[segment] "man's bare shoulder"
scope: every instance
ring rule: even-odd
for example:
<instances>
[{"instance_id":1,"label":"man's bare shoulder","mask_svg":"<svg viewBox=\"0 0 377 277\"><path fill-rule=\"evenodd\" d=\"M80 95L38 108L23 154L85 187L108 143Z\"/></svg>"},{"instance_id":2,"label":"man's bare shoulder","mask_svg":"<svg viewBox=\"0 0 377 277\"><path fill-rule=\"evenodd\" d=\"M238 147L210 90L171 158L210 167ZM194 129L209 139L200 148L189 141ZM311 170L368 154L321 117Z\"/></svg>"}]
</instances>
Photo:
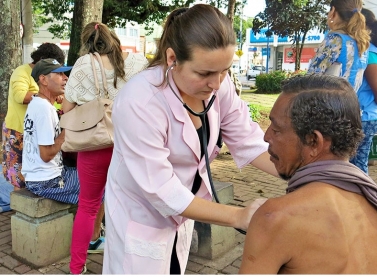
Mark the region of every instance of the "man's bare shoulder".
<instances>
[{"instance_id":1,"label":"man's bare shoulder","mask_svg":"<svg viewBox=\"0 0 377 277\"><path fill-rule=\"evenodd\" d=\"M248 246L254 246L247 252L256 257L256 261L264 261L263 257L273 255L280 262L279 272L288 274L295 273L345 273L374 272L377 268L364 264L377 257L377 250L372 251L364 244L367 240L369 245L373 245L373 249L377 248L377 242L366 238L377 237L377 210L361 195L340 189L328 184L316 182L304 186L289 194L266 201L256 212L251 220L248 232ZM332 257L337 257L336 262ZM359 257L364 257L364 261Z\"/></svg>"}]
</instances>

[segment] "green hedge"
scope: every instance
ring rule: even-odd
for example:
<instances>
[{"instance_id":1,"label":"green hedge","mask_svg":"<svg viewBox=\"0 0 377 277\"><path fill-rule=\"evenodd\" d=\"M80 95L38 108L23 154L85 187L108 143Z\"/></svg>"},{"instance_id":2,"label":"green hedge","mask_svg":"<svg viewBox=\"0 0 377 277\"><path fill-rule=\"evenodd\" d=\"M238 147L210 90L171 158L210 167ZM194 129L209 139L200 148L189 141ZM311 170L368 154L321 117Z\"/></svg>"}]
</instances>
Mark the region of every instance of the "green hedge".
<instances>
[{"instance_id":1,"label":"green hedge","mask_svg":"<svg viewBox=\"0 0 377 277\"><path fill-rule=\"evenodd\" d=\"M285 71L273 71L270 73L261 74L257 76L256 77L255 85L258 89L254 92L256 93L273 94L280 93L281 91L281 82L286 79L292 77L296 75L305 75L307 71L301 70L293 72Z\"/></svg>"}]
</instances>

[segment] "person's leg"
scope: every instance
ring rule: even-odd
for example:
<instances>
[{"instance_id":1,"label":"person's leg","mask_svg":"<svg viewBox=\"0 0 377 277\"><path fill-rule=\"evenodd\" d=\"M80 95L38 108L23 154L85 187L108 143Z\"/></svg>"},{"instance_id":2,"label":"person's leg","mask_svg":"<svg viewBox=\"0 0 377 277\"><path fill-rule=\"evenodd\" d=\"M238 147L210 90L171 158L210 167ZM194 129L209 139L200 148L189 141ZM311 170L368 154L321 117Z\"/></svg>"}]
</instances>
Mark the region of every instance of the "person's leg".
<instances>
[{"instance_id":1,"label":"person's leg","mask_svg":"<svg viewBox=\"0 0 377 277\"><path fill-rule=\"evenodd\" d=\"M0 177L0 213L3 212L9 211L10 209L10 194L14 189L14 187L1 176Z\"/></svg>"},{"instance_id":2,"label":"person's leg","mask_svg":"<svg viewBox=\"0 0 377 277\"><path fill-rule=\"evenodd\" d=\"M4 121L2 131L2 141L3 159L2 166L3 174L5 179L12 184L15 188L14 190L25 187L25 183L23 175L21 174L22 164L23 137L23 134L11 129L7 129Z\"/></svg>"},{"instance_id":3,"label":"person's leg","mask_svg":"<svg viewBox=\"0 0 377 277\"><path fill-rule=\"evenodd\" d=\"M70 204L77 204L80 189L78 181L77 170L74 168L64 167L60 175L52 179L44 181L26 181L26 188L33 193L42 197Z\"/></svg>"},{"instance_id":4,"label":"person's leg","mask_svg":"<svg viewBox=\"0 0 377 277\"><path fill-rule=\"evenodd\" d=\"M104 215L104 202L103 202L100 207L96 217L94 227L94 231L92 236L91 241L94 241L98 239L101 235L101 225Z\"/></svg>"},{"instance_id":5,"label":"person's leg","mask_svg":"<svg viewBox=\"0 0 377 277\"><path fill-rule=\"evenodd\" d=\"M102 201L106 182L108 168L110 163L112 152L112 148L95 151L81 152L78 155L78 162L77 160L80 185L80 190L78 208L73 227L72 236L70 270L72 274L80 274L85 264L89 244L93 235L94 223Z\"/></svg>"}]
</instances>

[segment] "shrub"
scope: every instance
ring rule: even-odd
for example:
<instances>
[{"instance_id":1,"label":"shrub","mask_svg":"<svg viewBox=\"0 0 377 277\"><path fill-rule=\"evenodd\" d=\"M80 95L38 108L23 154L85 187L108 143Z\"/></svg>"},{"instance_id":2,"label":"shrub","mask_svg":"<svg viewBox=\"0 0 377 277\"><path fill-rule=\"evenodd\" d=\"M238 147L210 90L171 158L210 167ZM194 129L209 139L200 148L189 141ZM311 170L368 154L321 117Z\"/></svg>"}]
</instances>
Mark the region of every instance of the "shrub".
<instances>
[{"instance_id":1,"label":"shrub","mask_svg":"<svg viewBox=\"0 0 377 277\"><path fill-rule=\"evenodd\" d=\"M272 71L274 72L263 74L261 74L257 76L256 77L255 86L256 84L257 89L256 93L261 93L272 94L279 93L281 90L281 82L285 79L287 78L287 73L283 71Z\"/></svg>"},{"instance_id":2,"label":"shrub","mask_svg":"<svg viewBox=\"0 0 377 277\"><path fill-rule=\"evenodd\" d=\"M250 116L254 122L259 122L260 118L261 118L260 107L259 105L253 104L248 103L249 110L250 114Z\"/></svg>"},{"instance_id":3,"label":"shrub","mask_svg":"<svg viewBox=\"0 0 377 277\"><path fill-rule=\"evenodd\" d=\"M288 78L298 75L305 75L307 74L307 70L297 70L293 72L291 71L287 71L286 74L286 78Z\"/></svg>"}]
</instances>

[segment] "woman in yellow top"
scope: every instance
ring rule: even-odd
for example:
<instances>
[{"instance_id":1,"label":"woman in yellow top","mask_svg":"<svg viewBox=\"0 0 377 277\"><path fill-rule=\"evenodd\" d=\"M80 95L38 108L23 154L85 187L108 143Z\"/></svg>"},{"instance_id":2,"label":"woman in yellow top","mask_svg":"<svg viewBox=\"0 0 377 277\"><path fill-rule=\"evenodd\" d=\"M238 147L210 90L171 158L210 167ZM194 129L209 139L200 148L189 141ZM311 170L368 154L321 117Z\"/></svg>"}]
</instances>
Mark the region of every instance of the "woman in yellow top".
<instances>
[{"instance_id":1,"label":"woman in yellow top","mask_svg":"<svg viewBox=\"0 0 377 277\"><path fill-rule=\"evenodd\" d=\"M11 76L9 84L8 108L2 132L3 162L2 164L4 177L9 182L17 189L25 186L24 178L21 173L22 163L23 139L23 126L27 105L31 100L33 95L38 92L38 85L31 76L32 69L39 60L49 58L54 58L63 65L65 58L64 52L56 45L52 43L44 43L38 47L35 51L31 53L32 62L28 64L23 64L15 69Z\"/></svg>"}]
</instances>

